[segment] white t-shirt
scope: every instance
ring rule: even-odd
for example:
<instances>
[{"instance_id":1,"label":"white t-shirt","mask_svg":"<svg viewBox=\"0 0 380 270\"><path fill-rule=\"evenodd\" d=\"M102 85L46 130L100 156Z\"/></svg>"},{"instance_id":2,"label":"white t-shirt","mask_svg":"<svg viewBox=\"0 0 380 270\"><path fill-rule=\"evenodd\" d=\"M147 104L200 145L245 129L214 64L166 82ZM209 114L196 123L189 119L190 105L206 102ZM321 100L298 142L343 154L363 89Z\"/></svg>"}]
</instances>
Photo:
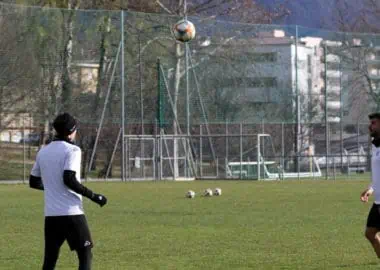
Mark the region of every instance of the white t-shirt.
<instances>
[{"instance_id":1,"label":"white t-shirt","mask_svg":"<svg viewBox=\"0 0 380 270\"><path fill-rule=\"evenodd\" d=\"M76 171L76 179L80 182L81 153L81 149L77 146L64 141L53 141L38 152L35 163L30 174L41 178L44 186L44 194L45 206L44 208L45 216L54 216L77 215L85 214L84 213L82 201L82 196L69 189L63 182L63 174L64 170Z\"/></svg>"},{"instance_id":2,"label":"white t-shirt","mask_svg":"<svg viewBox=\"0 0 380 270\"><path fill-rule=\"evenodd\" d=\"M376 146L372 145L372 149L371 166L371 174L372 182L370 186L371 187L373 188L374 192L374 199L376 204L380 204L380 147L377 148Z\"/></svg>"}]
</instances>

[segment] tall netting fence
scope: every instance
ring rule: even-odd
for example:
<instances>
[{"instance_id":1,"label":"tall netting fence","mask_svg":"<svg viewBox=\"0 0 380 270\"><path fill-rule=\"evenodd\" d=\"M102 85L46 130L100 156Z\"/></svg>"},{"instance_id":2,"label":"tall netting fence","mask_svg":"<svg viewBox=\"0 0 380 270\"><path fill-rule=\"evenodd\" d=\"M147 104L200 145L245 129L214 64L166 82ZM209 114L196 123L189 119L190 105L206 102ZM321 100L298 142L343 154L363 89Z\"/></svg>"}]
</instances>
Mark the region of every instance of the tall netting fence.
<instances>
[{"instance_id":1,"label":"tall netting fence","mask_svg":"<svg viewBox=\"0 0 380 270\"><path fill-rule=\"evenodd\" d=\"M379 109L378 92L380 85L380 36L326 31L295 26L256 25L189 17L196 27L196 38L188 43L177 42L173 36L173 26L181 17L118 11L81 11L28 7L0 4L0 126L0 180L27 179L37 151L55 137L51 122L59 112L70 112L81 122L76 143L83 149L82 177L131 180L138 179L230 179L344 178L363 177L370 169L370 140L367 130L368 114Z\"/></svg>"}]
</instances>

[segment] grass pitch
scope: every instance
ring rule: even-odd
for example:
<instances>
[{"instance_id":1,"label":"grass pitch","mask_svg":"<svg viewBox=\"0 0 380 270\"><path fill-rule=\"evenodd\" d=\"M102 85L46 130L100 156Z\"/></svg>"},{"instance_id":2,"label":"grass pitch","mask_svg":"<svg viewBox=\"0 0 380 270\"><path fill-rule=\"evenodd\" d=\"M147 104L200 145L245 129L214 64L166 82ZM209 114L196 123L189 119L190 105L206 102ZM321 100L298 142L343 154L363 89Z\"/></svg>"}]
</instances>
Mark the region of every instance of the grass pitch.
<instances>
[{"instance_id":1,"label":"grass pitch","mask_svg":"<svg viewBox=\"0 0 380 270\"><path fill-rule=\"evenodd\" d=\"M85 198L85 209L95 243L93 269L139 269L291 269L379 269L380 264L372 249L363 236L364 227L370 204L362 204L359 200L360 191L368 185L368 180L354 180L346 181L318 180L316 181L294 181L272 182L242 181L150 182L120 183L85 183L95 191L104 194L109 198L109 204L102 209ZM0 245L3 249L0 253L0 269L41 269L43 253L43 194L39 191L29 189L27 185L0 185L0 192L4 198L0 202ZM76 269L77 265L76 253L70 252L66 242L62 248L57 269ZM204 189L222 187L223 196L207 198L198 196ZM196 190L197 194L194 199L186 199L184 195L188 189Z\"/></svg>"}]
</instances>

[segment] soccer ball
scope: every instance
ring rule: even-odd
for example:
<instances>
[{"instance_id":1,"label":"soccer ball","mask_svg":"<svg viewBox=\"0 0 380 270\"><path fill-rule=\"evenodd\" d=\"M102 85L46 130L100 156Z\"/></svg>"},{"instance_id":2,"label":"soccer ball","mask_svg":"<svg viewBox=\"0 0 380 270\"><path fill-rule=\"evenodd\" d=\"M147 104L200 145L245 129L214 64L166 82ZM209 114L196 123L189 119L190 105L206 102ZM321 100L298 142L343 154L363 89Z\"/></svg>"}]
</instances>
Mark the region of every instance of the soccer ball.
<instances>
[{"instance_id":1,"label":"soccer ball","mask_svg":"<svg viewBox=\"0 0 380 270\"><path fill-rule=\"evenodd\" d=\"M208 196L213 196L213 191L212 190L208 188L208 190L207 188L204 192L204 196L210 197Z\"/></svg>"},{"instance_id":2,"label":"soccer ball","mask_svg":"<svg viewBox=\"0 0 380 270\"><path fill-rule=\"evenodd\" d=\"M190 190L186 193L186 197L189 198L194 198L195 196L195 192L191 190Z\"/></svg>"},{"instance_id":3,"label":"soccer ball","mask_svg":"<svg viewBox=\"0 0 380 270\"><path fill-rule=\"evenodd\" d=\"M193 23L187 20L181 20L174 24L173 31L176 40L183 42L187 42L193 39L194 39L196 32L195 27Z\"/></svg>"},{"instance_id":4,"label":"soccer ball","mask_svg":"<svg viewBox=\"0 0 380 270\"><path fill-rule=\"evenodd\" d=\"M222 195L222 191L221 188L217 188L214 190L214 194L217 196L218 196Z\"/></svg>"}]
</instances>

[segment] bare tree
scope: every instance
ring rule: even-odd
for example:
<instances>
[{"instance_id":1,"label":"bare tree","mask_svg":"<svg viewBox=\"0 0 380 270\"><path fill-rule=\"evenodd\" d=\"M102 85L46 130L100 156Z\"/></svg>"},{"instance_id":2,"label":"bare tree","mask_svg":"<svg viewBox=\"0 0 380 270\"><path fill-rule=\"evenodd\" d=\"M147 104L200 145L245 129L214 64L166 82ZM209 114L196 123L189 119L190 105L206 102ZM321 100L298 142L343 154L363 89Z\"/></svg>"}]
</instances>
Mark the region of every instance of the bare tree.
<instances>
[{"instance_id":1,"label":"bare tree","mask_svg":"<svg viewBox=\"0 0 380 270\"><path fill-rule=\"evenodd\" d=\"M380 25L377 19L380 14L380 1L376 0L365 0L361 2L360 10L356 10L358 5L352 5L351 1L343 0L336 0L335 25L338 29L347 33L345 34L337 34L337 38L341 41L342 45L336 53L341 59L343 70L347 77L345 84L346 90L350 91L350 96L351 112L354 112L353 117L364 117L362 111L365 107L367 111L371 109L380 109L380 87L378 78L379 68L374 62L378 58L377 45L379 37L372 34L380 32ZM363 104L375 104L371 107ZM362 33L368 33L367 35Z\"/></svg>"},{"instance_id":2,"label":"bare tree","mask_svg":"<svg viewBox=\"0 0 380 270\"><path fill-rule=\"evenodd\" d=\"M12 9L5 9L0 15L0 29L3 38L0 41L0 128L0 132L7 128L12 121L19 120L22 115L30 111L26 109L32 99L30 92L39 84L35 81L32 82L28 79L34 76L38 76L38 72L30 67L35 65L36 62L32 52L33 48L22 42L27 39L28 29L23 25L19 25L15 24L23 14Z\"/></svg>"}]
</instances>

